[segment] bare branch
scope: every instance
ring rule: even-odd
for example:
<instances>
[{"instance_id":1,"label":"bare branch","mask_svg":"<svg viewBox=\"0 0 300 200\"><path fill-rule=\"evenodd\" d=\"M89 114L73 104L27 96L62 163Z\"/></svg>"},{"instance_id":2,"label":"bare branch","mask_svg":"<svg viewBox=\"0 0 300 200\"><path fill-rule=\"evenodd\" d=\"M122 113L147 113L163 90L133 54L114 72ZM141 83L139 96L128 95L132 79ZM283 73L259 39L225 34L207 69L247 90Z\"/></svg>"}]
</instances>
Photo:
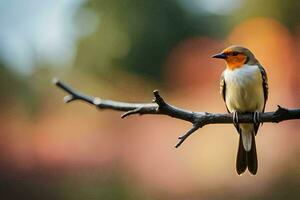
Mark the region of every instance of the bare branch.
<instances>
[{"instance_id":1,"label":"bare branch","mask_svg":"<svg viewBox=\"0 0 300 200\"><path fill-rule=\"evenodd\" d=\"M178 143L175 147L179 147L189 136L200 128L208 124L233 124L232 113L222 114L202 112L194 112L178 108L167 103L162 97L156 89L153 93L154 97L153 103L128 103L110 100L103 99L96 97L88 96L81 93L73 89L69 86L62 82L57 79L54 79L53 82L56 86L68 93L68 95L64 97L64 101L67 103L79 100L83 101L95 106L100 109L108 109L126 112L120 117L124 118L136 114L142 115L147 114L154 114L165 115L182 120L187 121L193 124L192 128L189 131L179 138L180 141ZM290 120L295 119L300 119L300 109L290 109L284 108L278 105L277 111L272 112L260 113L259 122L269 122L278 123L282 121ZM253 123L253 113L239 114L239 123Z\"/></svg>"},{"instance_id":2,"label":"bare branch","mask_svg":"<svg viewBox=\"0 0 300 200\"><path fill-rule=\"evenodd\" d=\"M200 128L201 128L201 125L197 125L195 124L188 132L178 138L179 140L180 141L176 144L175 148L178 148L189 136Z\"/></svg>"}]
</instances>

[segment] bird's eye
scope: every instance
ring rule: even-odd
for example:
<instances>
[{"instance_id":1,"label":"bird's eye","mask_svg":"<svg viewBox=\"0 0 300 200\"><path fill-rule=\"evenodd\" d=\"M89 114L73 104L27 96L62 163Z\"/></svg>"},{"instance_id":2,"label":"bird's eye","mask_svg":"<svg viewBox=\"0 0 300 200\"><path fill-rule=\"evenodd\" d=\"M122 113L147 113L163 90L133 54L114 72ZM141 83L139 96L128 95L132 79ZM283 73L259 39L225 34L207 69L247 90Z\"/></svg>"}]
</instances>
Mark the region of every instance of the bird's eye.
<instances>
[{"instance_id":1,"label":"bird's eye","mask_svg":"<svg viewBox=\"0 0 300 200\"><path fill-rule=\"evenodd\" d=\"M237 56L239 53L235 51L233 52L232 53L233 56Z\"/></svg>"}]
</instances>

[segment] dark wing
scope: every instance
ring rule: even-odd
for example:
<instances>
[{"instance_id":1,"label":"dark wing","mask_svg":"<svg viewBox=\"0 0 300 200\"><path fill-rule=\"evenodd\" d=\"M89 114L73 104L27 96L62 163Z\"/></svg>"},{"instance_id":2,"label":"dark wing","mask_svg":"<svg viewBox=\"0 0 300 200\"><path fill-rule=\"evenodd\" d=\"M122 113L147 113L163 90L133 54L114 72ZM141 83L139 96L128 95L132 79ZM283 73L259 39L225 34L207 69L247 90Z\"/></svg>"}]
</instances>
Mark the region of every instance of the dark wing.
<instances>
[{"instance_id":1,"label":"dark wing","mask_svg":"<svg viewBox=\"0 0 300 200\"><path fill-rule=\"evenodd\" d=\"M267 102L268 96L268 80L267 75L265 69L261 66L263 65L258 64L258 67L260 71L262 78L262 83L264 95L264 104L262 113L263 112L265 111L266 100ZM255 134L256 136L259 126L259 124L254 124Z\"/></svg>"},{"instance_id":2,"label":"dark wing","mask_svg":"<svg viewBox=\"0 0 300 200\"><path fill-rule=\"evenodd\" d=\"M220 93L225 103L226 108L229 114L230 112L226 104L226 84L224 76L224 71L221 76L220 83Z\"/></svg>"},{"instance_id":3,"label":"dark wing","mask_svg":"<svg viewBox=\"0 0 300 200\"><path fill-rule=\"evenodd\" d=\"M259 64L258 66L261 73L263 82L262 83L264 95L264 103L263 112L264 112L267 99L268 99L268 80L266 72L264 68Z\"/></svg>"}]
</instances>

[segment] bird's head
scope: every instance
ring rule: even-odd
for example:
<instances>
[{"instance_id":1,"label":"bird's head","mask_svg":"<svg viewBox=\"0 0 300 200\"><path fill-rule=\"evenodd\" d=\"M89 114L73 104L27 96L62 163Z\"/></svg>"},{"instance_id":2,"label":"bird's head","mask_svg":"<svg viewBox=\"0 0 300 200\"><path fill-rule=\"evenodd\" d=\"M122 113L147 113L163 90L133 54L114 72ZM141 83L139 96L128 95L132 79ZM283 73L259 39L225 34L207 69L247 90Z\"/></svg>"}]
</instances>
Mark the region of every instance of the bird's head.
<instances>
[{"instance_id":1,"label":"bird's head","mask_svg":"<svg viewBox=\"0 0 300 200\"><path fill-rule=\"evenodd\" d=\"M253 65L258 63L258 62L253 54L250 50L246 48L241 46L233 45L234 46L230 46L222 51L221 53L213 55L212 57L215 58L223 59L226 61L227 67L228 68L231 70L233 70L241 67L245 64Z\"/></svg>"}]
</instances>

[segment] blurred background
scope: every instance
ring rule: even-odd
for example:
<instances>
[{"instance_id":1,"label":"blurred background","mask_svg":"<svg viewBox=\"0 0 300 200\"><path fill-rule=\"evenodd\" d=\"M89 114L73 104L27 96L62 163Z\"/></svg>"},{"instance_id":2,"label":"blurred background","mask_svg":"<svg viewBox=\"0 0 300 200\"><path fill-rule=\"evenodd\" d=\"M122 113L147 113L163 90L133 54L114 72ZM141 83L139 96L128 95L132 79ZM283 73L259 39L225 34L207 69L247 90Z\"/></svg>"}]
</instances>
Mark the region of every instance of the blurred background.
<instances>
[{"instance_id":1,"label":"blurred background","mask_svg":"<svg viewBox=\"0 0 300 200\"><path fill-rule=\"evenodd\" d=\"M62 200L85 199L127 200L144 199L199 199L203 200L222 199L300 199L300 170L299 121L288 121L277 124L265 123L256 138L258 151L259 167L257 176L251 176L248 172L241 176L236 175L235 166L238 137L232 125L208 125L192 136L178 149L173 148L179 136L191 127L189 123L163 116L134 116L121 120L120 113L113 111L100 111L84 103L63 104L64 93L51 84L51 78L57 77L85 93L104 98L132 102L151 102L153 89L159 89L168 102L179 107L199 111L225 113L226 109L219 93L219 78L224 68L224 62L211 59L211 55L232 44L241 44L251 49L264 66L269 76L270 95L266 110L273 111L277 105L295 108L300 106L300 12L300 1L294 0L285 1L275 0L142 0L1 0L0 5L0 144L0 199L52 199Z\"/></svg>"}]
</instances>

